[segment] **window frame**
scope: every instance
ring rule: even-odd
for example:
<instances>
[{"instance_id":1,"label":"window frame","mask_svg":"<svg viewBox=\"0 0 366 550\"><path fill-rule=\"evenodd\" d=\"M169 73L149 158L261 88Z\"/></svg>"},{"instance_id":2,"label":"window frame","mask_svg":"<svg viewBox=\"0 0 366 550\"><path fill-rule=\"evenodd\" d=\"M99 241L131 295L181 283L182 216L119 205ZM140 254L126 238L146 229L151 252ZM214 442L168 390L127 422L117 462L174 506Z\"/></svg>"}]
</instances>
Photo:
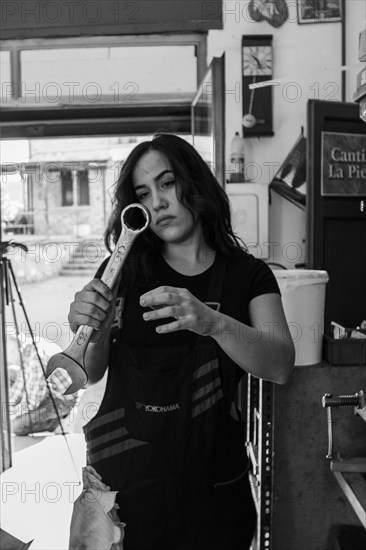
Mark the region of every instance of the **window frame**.
<instances>
[{"instance_id":1,"label":"window frame","mask_svg":"<svg viewBox=\"0 0 366 550\"><path fill-rule=\"evenodd\" d=\"M46 39L0 40L0 49L11 51L11 80L13 84L13 97L9 103L2 103L2 117L0 123L2 139L9 139L90 136L95 135L135 135L154 134L157 130L185 135L191 133L191 101L195 93L178 96L174 94L154 94L153 98L147 94L137 103L102 102L97 105L72 104L68 105L44 105L39 104L27 105L19 96L21 88L21 66L20 59L21 51L28 49L91 47L130 46L192 45L196 47L197 67L197 80L198 86L207 70L207 32L202 33L108 36Z\"/></svg>"},{"instance_id":2,"label":"window frame","mask_svg":"<svg viewBox=\"0 0 366 550\"><path fill-rule=\"evenodd\" d=\"M10 51L10 69L12 89L11 98L16 101L21 99L20 93L21 87L21 52L26 50L91 48L102 47L121 47L126 46L131 47L152 46L194 46L197 60L196 73L198 86L207 70L207 32L204 33L162 34L138 35L104 36L65 38L43 39L33 39L5 40L0 40L0 50L6 51Z\"/></svg>"},{"instance_id":3,"label":"window frame","mask_svg":"<svg viewBox=\"0 0 366 550\"><path fill-rule=\"evenodd\" d=\"M61 168L59 172L60 176L61 192L61 207L90 207L90 200L89 173L88 169L78 168ZM63 174L69 174L71 179L63 179ZM82 173L86 174L86 178L83 181L80 176ZM68 200L68 193L71 192L71 200ZM85 203L82 199L86 199Z\"/></svg>"}]
</instances>

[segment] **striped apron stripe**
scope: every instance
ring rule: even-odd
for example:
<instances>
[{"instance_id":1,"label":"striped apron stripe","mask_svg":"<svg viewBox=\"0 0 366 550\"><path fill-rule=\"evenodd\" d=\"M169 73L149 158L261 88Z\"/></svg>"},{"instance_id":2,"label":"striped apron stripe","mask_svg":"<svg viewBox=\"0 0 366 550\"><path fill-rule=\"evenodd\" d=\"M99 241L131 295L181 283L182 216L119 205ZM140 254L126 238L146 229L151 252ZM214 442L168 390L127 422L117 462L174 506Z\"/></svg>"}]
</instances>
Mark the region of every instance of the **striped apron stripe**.
<instances>
[{"instance_id":1,"label":"striped apron stripe","mask_svg":"<svg viewBox=\"0 0 366 550\"><path fill-rule=\"evenodd\" d=\"M204 375L214 371L219 368L219 363L217 358L214 359L204 364L195 371L193 375L193 379L196 380Z\"/></svg>"},{"instance_id":2,"label":"striped apron stripe","mask_svg":"<svg viewBox=\"0 0 366 550\"><path fill-rule=\"evenodd\" d=\"M99 451L90 453L90 458L93 463L106 459L110 457L135 448L148 444L148 442L145 442L134 439L128 439L111 446L109 446Z\"/></svg>"},{"instance_id":3,"label":"striped apron stripe","mask_svg":"<svg viewBox=\"0 0 366 550\"><path fill-rule=\"evenodd\" d=\"M213 391L217 386L221 386L221 379L222 378L218 377L216 379L195 391L192 396L192 402L197 401L205 395Z\"/></svg>"},{"instance_id":4,"label":"striped apron stripe","mask_svg":"<svg viewBox=\"0 0 366 550\"><path fill-rule=\"evenodd\" d=\"M88 427L91 430L99 427L108 423L124 417L125 415L125 408L121 408L110 412L99 417L90 420Z\"/></svg>"},{"instance_id":5,"label":"striped apron stripe","mask_svg":"<svg viewBox=\"0 0 366 550\"><path fill-rule=\"evenodd\" d=\"M88 450L90 451L101 445L110 441L112 441L121 437L128 435L126 428L122 427L102 435L98 437L93 438L92 440L87 443Z\"/></svg>"},{"instance_id":6,"label":"striped apron stripe","mask_svg":"<svg viewBox=\"0 0 366 550\"><path fill-rule=\"evenodd\" d=\"M220 387L217 392L209 397L205 400L194 407L192 409L192 417L195 417L204 412L210 408L214 406L217 401L223 397L223 392L221 387Z\"/></svg>"}]
</instances>

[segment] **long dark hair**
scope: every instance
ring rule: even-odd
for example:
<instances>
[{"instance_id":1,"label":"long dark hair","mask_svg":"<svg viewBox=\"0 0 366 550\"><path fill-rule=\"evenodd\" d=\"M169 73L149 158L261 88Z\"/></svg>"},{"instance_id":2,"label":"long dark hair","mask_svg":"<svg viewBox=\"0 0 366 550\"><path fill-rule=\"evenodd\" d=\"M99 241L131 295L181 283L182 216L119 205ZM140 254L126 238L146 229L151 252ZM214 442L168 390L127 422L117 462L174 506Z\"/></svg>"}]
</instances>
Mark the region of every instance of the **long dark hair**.
<instances>
[{"instance_id":1,"label":"long dark hair","mask_svg":"<svg viewBox=\"0 0 366 550\"><path fill-rule=\"evenodd\" d=\"M171 165L177 184L177 196L179 201L194 214L201 218L203 236L208 246L214 250L228 256L246 253L246 248L244 244L233 232L228 197L201 156L197 152L187 141L173 134L158 133L149 141L142 142L134 148L124 163L114 190L113 207L105 233L105 244L111 252L111 244L117 241L121 231L121 224L120 217L123 208L129 204L138 201L133 185L133 172L138 162L144 154L150 151L158 151L165 156ZM124 266L124 274L141 284L145 284L151 279L151 267L163 244L162 240L153 233L151 229L147 229L136 240Z\"/></svg>"}]
</instances>

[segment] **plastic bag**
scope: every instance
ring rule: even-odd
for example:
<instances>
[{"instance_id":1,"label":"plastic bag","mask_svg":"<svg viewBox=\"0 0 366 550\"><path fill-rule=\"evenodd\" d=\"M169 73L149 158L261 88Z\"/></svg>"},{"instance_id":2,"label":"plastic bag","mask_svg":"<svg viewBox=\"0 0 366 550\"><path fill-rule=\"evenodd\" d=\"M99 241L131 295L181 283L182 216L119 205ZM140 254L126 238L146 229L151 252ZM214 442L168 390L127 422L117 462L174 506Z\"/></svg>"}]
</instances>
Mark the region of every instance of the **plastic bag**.
<instances>
[{"instance_id":1,"label":"plastic bag","mask_svg":"<svg viewBox=\"0 0 366 550\"><path fill-rule=\"evenodd\" d=\"M3 550L25 550L29 549L33 541L33 540L27 543L21 541L4 530L0 529L0 548Z\"/></svg>"},{"instance_id":2,"label":"plastic bag","mask_svg":"<svg viewBox=\"0 0 366 550\"><path fill-rule=\"evenodd\" d=\"M120 521L117 514L118 505L115 503L116 491L111 491L109 487L103 483L101 478L92 466L87 466L82 469L83 485L83 491L75 501L72 516L70 530L69 550L123 550L123 546L124 530L125 524Z\"/></svg>"}]
</instances>

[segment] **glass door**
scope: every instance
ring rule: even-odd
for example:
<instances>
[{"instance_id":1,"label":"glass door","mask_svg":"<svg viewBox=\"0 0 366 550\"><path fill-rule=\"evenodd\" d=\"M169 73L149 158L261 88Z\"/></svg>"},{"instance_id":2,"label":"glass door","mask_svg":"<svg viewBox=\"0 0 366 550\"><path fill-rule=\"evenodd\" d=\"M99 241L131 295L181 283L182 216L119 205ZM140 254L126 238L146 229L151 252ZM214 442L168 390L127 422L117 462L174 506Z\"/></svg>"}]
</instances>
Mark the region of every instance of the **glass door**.
<instances>
[{"instance_id":1,"label":"glass door","mask_svg":"<svg viewBox=\"0 0 366 550\"><path fill-rule=\"evenodd\" d=\"M220 58L214 57L207 71L198 88L192 103L191 112L192 138L193 144L196 149L206 161L217 178L220 184L224 187L225 179L225 54Z\"/></svg>"}]
</instances>

